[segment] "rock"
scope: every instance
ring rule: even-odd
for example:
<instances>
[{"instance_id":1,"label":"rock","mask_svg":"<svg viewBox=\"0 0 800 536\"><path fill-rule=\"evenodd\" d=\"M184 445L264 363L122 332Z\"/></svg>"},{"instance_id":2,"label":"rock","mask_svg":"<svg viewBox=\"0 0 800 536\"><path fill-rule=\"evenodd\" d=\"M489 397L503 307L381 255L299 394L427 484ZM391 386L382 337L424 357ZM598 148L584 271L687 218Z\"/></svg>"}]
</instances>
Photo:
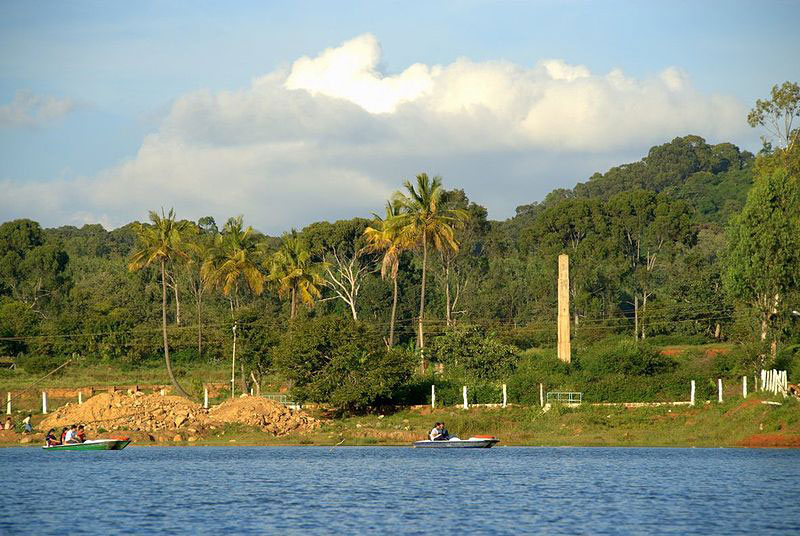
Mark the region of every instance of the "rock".
<instances>
[{"instance_id":1,"label":"rock","mask_svg":"<svg viewBox=\"0 0 800 536\"><path fill-rule=\"evenodd\" d=\"M187 421L187 417L185 416L177 416L174 421L176 429L177 428L179 427Z\"/></svg>"},{"instance_id":2,"label":"rock","mask_svg":"<svg viewBox=\"0 0 800 536\"><path fill-rule=\"evenodd\" d=\"M188 439L188 442L193 442L197 441L198 438L194 436L190 436Z\"/></svg>"},{"instance_id":3,"label":"rock","mask_svg":"<svg viewBox=\"0 0 800 536\"><path fill-rule=\"evenodd\" d=\"M359 423L357 423L356 426L356 428L360 428L363 426Z\"/></svg>"},{"instance_id":4,"label":"rock","mask_svg":"<svg viewBox=\"0 0 800 536\"><path fill-rule=\"evenodd\" d=\"M29 437L23 437L20 441L21 444L27 444L32 442L32 439Z\"/></svg>"},{"instance_id":5,"label":"rock","mask_svg":"<svg viewBox=\"0 0 800 536\"><path fill-rule=\"evenodd\" d=\"M182 441L182 438L180 434L176 435L175 435L173 439L173 442L178 442Z\"/></svg>"}]
</instances>

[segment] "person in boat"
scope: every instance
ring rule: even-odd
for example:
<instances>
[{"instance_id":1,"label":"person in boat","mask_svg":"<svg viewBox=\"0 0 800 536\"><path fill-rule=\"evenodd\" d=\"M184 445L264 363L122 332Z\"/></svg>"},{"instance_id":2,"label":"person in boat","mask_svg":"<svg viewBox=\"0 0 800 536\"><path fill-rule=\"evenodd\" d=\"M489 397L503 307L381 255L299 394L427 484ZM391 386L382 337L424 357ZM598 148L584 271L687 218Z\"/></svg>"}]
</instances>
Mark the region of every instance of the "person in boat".
<instances>
[{"instance_id":1,"label":"person in boat","mask_svg":"<svg viewBox=\"0 0 800 536\"><path fill-rule=\"evenodd\" d=\"M45 438L46 442L46 446L51 447L49 446L54 446L62 444L58 441L58 439L55 433L55 430L51 428L47 433Z\"/></svg>"},{"instance_id":2,"label":"person in boat","mask_svg":"<svg viewBox=\"0 0 800 536\"><path fill-rule=\"evenodd\" d=\"M13 429L13 424L12 420L10 416L7 416L6 419L4 427L5 430L9 430Z\"/></svg>"},{"instance_id":3,"label":"person in boat","mask_svg":"<svg viewBox=\"0 0 800 536\"><path fill-rule=\"evenodd\" d=\"M84 443L86 440L86 436L83 425L79 425L77 429L77 434L76 432L75 439L80 443Z\"/></svg>"},{"instance_id":4,"label":"person in boat","mask_svg":"<svg viewBox=\"0 0 800 536\"><path fill-rule=\"evenodd\" d=\"M67 432L69 431L69 427L64 427L62 430L60 438L60 442L61 444L65 443Z\"/></svg>"},{"instance_id":5,"label":"person in boat","mask_svg":"<svg viewBox=\"0 0 800 536\"><path fill-rule=\"evenodd\" d=\"M77 443L78 441L76 437L77 431L77 427L73 423L67 431L64 437L63 444L73 443Z\"/></svg>"},{"instance_id":6,"label":"person in boat","mask_svg":"<svg viewBox=\"0 0 800 536\"><path fill-rule=\"evenodd\" d=\"M444 422L436 422L434 427L431 431L429 435L430 439L434 441L441 440L450 440L449 432L444 428Z\"/></svg>"}]
</instances>

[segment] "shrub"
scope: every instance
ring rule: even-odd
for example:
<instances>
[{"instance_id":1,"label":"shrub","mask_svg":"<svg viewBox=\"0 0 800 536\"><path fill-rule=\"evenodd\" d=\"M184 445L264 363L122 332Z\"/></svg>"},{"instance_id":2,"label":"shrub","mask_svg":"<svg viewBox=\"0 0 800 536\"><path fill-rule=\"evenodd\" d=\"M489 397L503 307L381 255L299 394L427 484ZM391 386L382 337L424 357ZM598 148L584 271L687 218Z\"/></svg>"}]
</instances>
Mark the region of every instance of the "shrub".
<instances>
[{"instance_id":1,"label":"shrub","mask_svg":"<svg viewBox=\"0 0 800 536\"><path fill-rule=\"evenodd\" d=\"M361 411L370 406L390 401L395 393L411 376L416 359L412 353L397 349L387 351L379 336L370 326L339 315L295 320L276 350L276 362L287 378L293 382L292 394L297 400L331 404L340 410L351 411Z\"/></svg>"},{"instance_id":2,"label":"shrub","mask_svg":"<svg viewBox=\"0 0 800 536\"><path fill-rule=\"evenodd\" d=\"M513 371L518 358L515 347L503 343L491 336L487 336L480 328L472 326L464 326L455 328L432 340L429 346L431 360L445 365L446 369L454 369L458 371L463 371L463 375L467 380L477 381L496 380L506 377Z\"/></svg>"},{"instance_id":3,"label":"shrub","mask_svg":"<svg viewBox=\"0 0 800 536\"><path fill-rule=\"evenodd\" d=\"M657 349L642 341L636 341L628 337L615 337L591 346L577 354L576 365L590 374L601 376L608 374L641 375L649 376L674 371L677 366L676 362L668 356L662 355Z\"/></svg>"},{"instance_id":4,"label":"shrub","mask_svg":"<svg viewBox=\"0 0 800 536\"><path fill-rule=\"evenodd\" d=\"M66 359L62 357L39 355L29 355L19 357L19 364L27 373L36 375L49 373L63 365ZM64 367L54 373L59 376L68 367Z\"/></svg>"}]
</instances>

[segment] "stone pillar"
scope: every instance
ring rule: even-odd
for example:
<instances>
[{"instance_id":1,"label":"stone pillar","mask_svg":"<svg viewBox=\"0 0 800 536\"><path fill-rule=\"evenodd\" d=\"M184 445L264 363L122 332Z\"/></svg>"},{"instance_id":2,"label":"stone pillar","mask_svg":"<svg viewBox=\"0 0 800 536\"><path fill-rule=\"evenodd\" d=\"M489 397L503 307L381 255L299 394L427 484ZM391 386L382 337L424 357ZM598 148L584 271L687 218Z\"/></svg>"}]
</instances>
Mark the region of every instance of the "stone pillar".
<instances>
[{"instance_id":1,"label":"stone pillar","mask_svg":"<svg viewBox=\"0 0 800 536\"><path fill-rule=\"evenodd\" d=\"M569 286L569 262L568 255L563 254L558 257L559 264L558 287L558 319L557 323L558 333L558 359L570 364L571 355L570 336Z\"/></svg>"}]
</instances>

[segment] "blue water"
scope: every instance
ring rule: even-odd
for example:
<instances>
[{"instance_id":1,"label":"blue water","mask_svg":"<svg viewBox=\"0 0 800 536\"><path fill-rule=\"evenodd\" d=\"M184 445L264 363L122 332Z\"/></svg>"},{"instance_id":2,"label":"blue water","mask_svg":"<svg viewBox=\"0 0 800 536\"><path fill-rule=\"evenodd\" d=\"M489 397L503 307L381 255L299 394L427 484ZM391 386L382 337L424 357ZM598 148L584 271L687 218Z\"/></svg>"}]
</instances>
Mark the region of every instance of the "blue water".
<instances>
[{"instance_id":1,"label":"blue water","mask_svg":"<svg viewBox=\"0 0 800 536\"><path fill-rule=\"evenodd\" d=\"M0 448L0 534L67 534L212 534L227 533L314 534L395 533L421 534L473 531L496 534L796 534L800 532L800 450L601 448L496 448L488 450L386 448L256 447L165 448L149 447L107 452L44 452L39 449Z\"/></svg>"}]
</instances>

